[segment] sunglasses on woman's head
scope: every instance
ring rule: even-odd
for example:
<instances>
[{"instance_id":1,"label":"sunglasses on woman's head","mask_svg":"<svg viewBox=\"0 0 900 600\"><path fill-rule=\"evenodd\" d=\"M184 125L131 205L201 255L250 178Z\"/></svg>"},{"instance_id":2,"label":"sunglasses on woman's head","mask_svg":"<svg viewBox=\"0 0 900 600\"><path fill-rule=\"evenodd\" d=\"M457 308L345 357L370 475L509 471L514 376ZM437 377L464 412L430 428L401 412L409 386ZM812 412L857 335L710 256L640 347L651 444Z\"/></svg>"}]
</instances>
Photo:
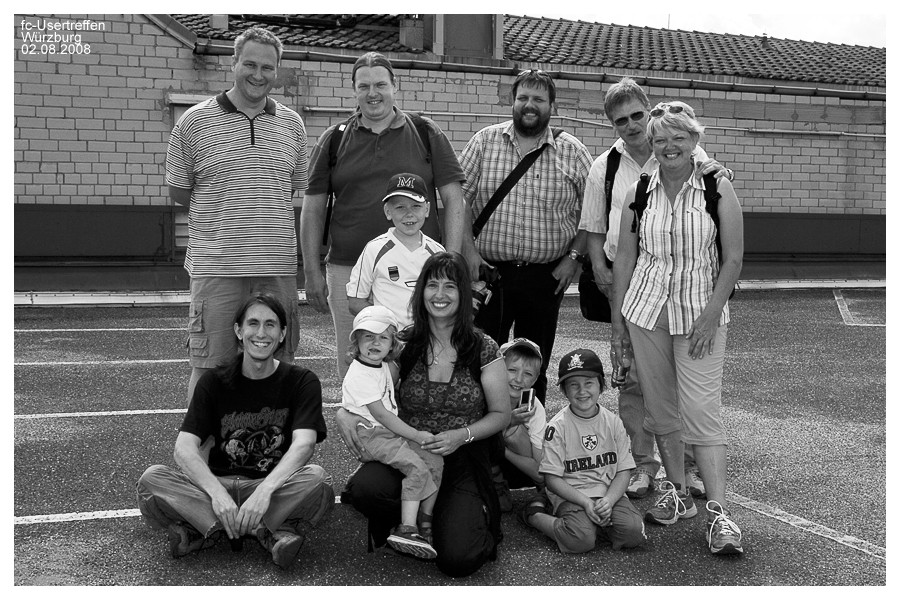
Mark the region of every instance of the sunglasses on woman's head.
<instances>
[{"instance_id":1,"label":"sunglasses on woman's head","mask_svg":"<svg viewBox=\"0 0 900 600\"><path fill-rule=\"evenodd\" d=\"M638 111L630 114L631 115L621 117L613 121L616 126L621 127L625 125L629 122L629 118L631 121L638 122L645 117L645 113L642 111Z\"/></svg>"},{"instance_id":2,"label":"sunglasses on woman's head","mask_svg":"<svg viewBox=\"0 0 900 600\"><path fill-rule=\"evenodd\" d=\"M676 114L680 113L684 111L684 107L680 105L675 105L663 103L665 104L660 104L649 112L652 118L657 118L662 116L665 112L669 112L671 114Z\"/></svg>"}]
</instances>

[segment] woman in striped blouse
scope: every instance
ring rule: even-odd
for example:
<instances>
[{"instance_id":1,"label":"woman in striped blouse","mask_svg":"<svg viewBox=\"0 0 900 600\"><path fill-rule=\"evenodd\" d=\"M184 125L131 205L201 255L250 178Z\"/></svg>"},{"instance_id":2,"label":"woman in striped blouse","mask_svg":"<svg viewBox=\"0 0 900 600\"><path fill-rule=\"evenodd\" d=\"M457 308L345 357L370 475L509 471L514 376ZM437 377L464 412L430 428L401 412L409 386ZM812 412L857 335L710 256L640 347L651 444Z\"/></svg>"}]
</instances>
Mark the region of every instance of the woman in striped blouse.
<instances>
[{"instance_id":1,"label":"woman in striped blouse","mask_svg":"<svg viewBox=\"0 0 900 600\"><path fill-rule=\"evenodd\" d=\"M742 553L741 532L726 509L726 434L720 412L723 367L729 315L728 300L741 271L743 250L743 226L740 206L728 178L718 178L717 226L706 207L704 181L695 168L694 153L703 131L690 106L678 101L658 104L650 113L647 132L660 167L649 178L647 203L642 215L626 210L622 214L618 252L614 268L612 367L618 367L623 352L633 347L645 400L645 427L655 435L668 480L660 485L663 495L644 517L649 522L666 525L697 515L697 508L684 485L683 444L692 444L707 492L707 543L714 554ZM626 203L634 203L637 184L629 192ZM721 242L721 257L716 242L717 234Z\"/></svg>"}]
</instances>

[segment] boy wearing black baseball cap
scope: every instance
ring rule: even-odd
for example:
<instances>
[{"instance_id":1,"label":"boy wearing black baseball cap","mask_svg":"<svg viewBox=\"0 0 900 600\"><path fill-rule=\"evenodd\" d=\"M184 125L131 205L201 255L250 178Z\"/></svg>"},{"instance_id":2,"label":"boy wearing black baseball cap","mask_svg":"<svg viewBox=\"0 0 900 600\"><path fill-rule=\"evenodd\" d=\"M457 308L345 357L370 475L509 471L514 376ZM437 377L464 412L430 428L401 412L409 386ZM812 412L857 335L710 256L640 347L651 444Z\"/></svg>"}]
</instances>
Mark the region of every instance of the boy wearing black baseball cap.
<instances>
[{"instance_id":1,"label":"boy wearing black baseball cap","mask_svg":"<svg viewBox=\"0 0 900 600\"><path fill-rule=\"evenodd\" d=\"M552 510L539 496L529 502L520 514L521 520L555 540L562 553L584 553L594 548L598 538L610 541L613 549L631 548L642 545L646 540L642 516L625 495L631 472L635 465L630 450L630 441L619 418L599 404L600 394L604 388L603 366L597 354L587 349L577 349L565 355L559 363L558 383L570 404L548 422L543 445L543 456L539 471L544 475Z\"/></svg>"},{"instance_id":2,"label":"boy wearing black baseball cap","mask_svg":"<svg viewBox=\"0 0 900 600\"><path fill-rule=\"evenodd\" d=\"M434 253L445 251L444 247L421 231L430 210L426 185L421 177L412 173L400 173L391 177L382 200L385 217L395 224L387 232L373 239L367 244L352 270L346 289L350 312L355 315L365 307L374 304L388 307L395 314L401 329L411 324L412 320L409 304L417 278L426 260Z\"/></svg>"}]
</instances>

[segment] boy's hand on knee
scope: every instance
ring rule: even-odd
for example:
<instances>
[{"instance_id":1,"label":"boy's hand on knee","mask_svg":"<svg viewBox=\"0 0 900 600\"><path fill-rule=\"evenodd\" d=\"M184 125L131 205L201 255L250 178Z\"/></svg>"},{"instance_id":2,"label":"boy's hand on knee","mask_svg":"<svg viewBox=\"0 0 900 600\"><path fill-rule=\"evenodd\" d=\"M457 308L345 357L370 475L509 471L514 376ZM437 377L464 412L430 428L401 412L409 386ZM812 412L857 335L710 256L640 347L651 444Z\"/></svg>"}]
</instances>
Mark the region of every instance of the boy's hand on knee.
<instances>
[{"instance_id":1,"label":"boy's hand on knee","mask_svg":"<svg viewBox=\"0 0 900 600\"><path fill-rule=\"evenodd\" d=\"M602 522L598 524L605 526L609 524L612 508L605 497L601 497L594 502L593 511Z\"/></svg>"}]
</instances>

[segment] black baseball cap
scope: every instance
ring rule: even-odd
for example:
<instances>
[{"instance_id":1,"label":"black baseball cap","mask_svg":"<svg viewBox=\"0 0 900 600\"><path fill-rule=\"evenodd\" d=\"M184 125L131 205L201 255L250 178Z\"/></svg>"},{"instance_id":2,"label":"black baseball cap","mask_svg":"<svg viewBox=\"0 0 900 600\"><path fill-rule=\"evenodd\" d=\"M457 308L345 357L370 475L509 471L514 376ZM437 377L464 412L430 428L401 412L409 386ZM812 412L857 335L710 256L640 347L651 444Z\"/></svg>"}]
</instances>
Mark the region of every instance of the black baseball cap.
<instances>
[{"instance_id":1,"label":"black baseball cap","mask_svg":"<svg viewBox=\"0 0 900 600\"><path fill-rule=\"evenodd\" d=\"M410 198L419 203L425 203L428 199L426 186L424 180L418 175L411 173L401 173L392 176L382 201L383 203L394 196L402 196Z\"/></svg>"},{"instance_id":2,"label":"black baseball cap","mask_svg":"<svg viewBox=\"0 0 900 600\"><path fill-rule=\"evenodd\" d=\"M558 384L562 385L565 380L574 376L596 376L603 382L603 365L596 353L588 349L576 349L563 356L559 363L558 378Z\"/></svg>"}]
</instances>

